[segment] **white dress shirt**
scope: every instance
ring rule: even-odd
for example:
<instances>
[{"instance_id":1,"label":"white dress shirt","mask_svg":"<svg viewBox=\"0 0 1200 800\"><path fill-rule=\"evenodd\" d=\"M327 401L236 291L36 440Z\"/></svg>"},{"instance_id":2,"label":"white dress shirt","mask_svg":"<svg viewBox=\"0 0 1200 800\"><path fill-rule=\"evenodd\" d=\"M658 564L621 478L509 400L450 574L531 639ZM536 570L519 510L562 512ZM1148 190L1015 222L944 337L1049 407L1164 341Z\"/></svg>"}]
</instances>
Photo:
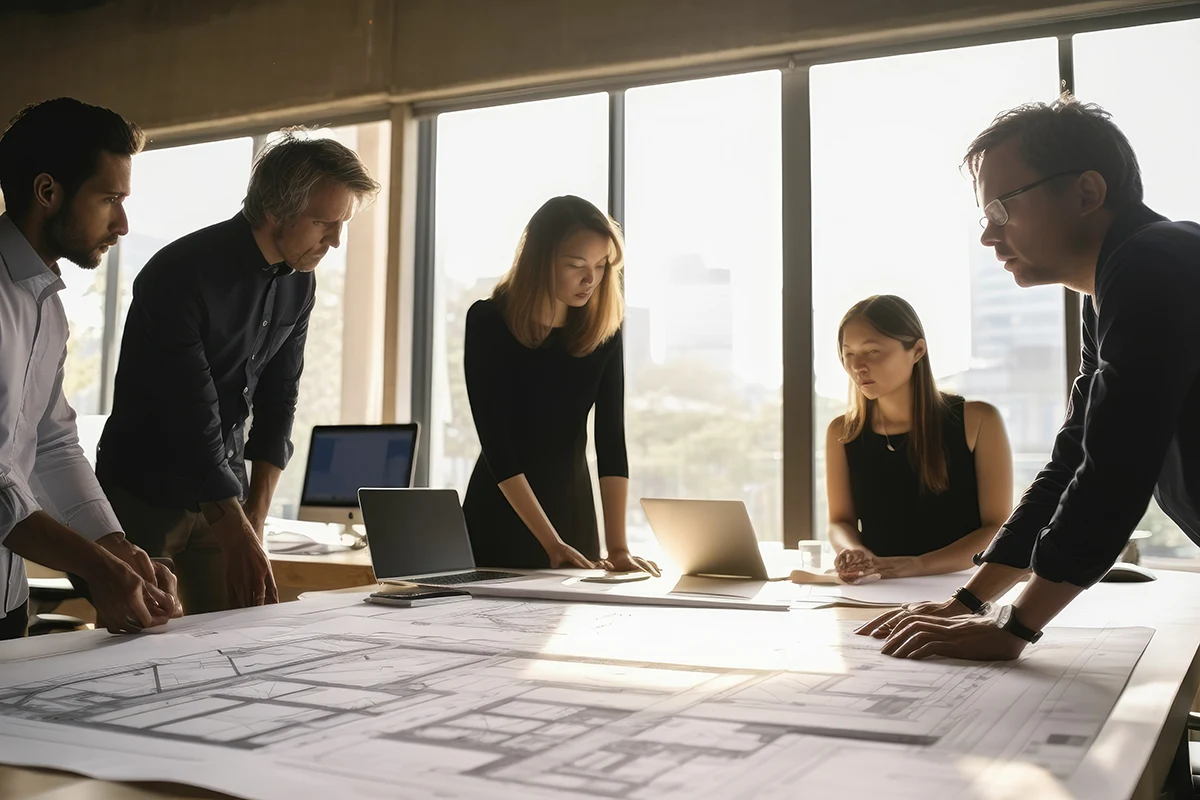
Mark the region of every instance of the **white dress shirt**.
<instances>
[{"instance_id":1,"label":"white dress shirt","mask_svg":"<svg viewBox=\"0 0 1200 800\"><path fill-rule=\"evenodd\" d=\"M80 447L74 413L63 393L68 323L58 292L65 286L59 274L46 266L7 213L0 216L0 618L26 601L29 592L23 560L3 545L13 527L41 509L91 541L122 529Z\"/></svg>"}]
</instances>

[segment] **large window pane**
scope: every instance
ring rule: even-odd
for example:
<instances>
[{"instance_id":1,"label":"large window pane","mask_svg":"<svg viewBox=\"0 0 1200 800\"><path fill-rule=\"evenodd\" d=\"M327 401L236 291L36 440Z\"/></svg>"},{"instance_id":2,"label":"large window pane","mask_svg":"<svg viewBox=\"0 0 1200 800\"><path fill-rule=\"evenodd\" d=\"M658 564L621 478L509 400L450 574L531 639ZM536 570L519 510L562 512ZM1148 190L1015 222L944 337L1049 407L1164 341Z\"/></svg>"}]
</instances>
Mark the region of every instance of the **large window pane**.
<instances>
[{"instance_id":1,"label":"large window pane","mask_svg":"<svg viewBox=\"0 0 1200 800\"><path fill-rule=\"evenodd\" d=\"M131 232L120 243L120 306L116 336L118 353L121 334L132 298L132 284L137 275L154 254L165 245L187 234L231 217L240 209L249 177L253 152L252 138L242 138L147 151L135 157L133 167L133 191L125 204Z\"/></svg>"},{"instance_id":2,"label":"large window pane","mask_svg":"<svg viewBox=\"0 0 1200 800\"><path fill-rule=\"evenodd\" d=\"M1200 127L1200 107L1190 99L1200 90L1200 19L1100 32L1075 37L1074 50L1077 95L1083 100L1100 104L1113 114L1114 120L1129 138L1142 167L1146 203L1155 210L1174 219L1200 220L1200 198L1195 189L1200 180L1200 160L1194 156L1196 132ZM1140 527L1151 534L1149 539L1138 544L1143 553L1163 557L1197 558L1200 554L1183 532L1152 502Z\"/></svg>"},{"instance_id":3,"label":"large window pane","mask_svg":"<svg viewBox=\"0 0 1200 800\"><path fill-rule=\"evenodd\" d=\"M70 333L64 379L64 389L67 399L79 416L94 415L101 412L102 360L106 287L109 257L106 253L99 267L93 270L82 269L64 259L59 262L65 287L59 294L70 324Z\"/></svg>"},{"instance_id":4,"label":"large window pane","mask_svg":"<svg viewBox=\"0 0 1200 800\"><path fill-rule=\"evenodd\" d=\"M496 282L510 267L522 229L541 204L555 195L572 194L585 198L602 210L607 208L608 95L598 94L445 114L438 118L434 261L435 291L432 410L428 441L431 486L456 488L463 494L480 449L467 398L462 357L466 313L473 302L489 295Z\"/></svg>"},{"instance_id":5,"label":"large window pane","mask_svg":"<svg viewBox=\"0 0 1200 800\"><path fill-rule=\"evenodd\" d=\"M781 385L782 381L780 73L772 71L629 90L626 96L626 154L627 316L625 331L628 442L631 468L629 536L634 545L651 537L639 501L642 496L744 499L760 539L782 539Z\"/></svg>"},{"instance_id":6,"label":"large window pane","mask_svg":"<svg viewBox=\"0 0 1200 800\"><path fill-rule=\"evenodd\" d=\"M871 294L895 293L912 302L926 327L932 365L943 389L997 405L1003 416L1014 448L1016 495L1020 495L1046 460L1064 413L1066 393L1062 288L1019 289L988 249L982 246L971 182L958 167L969 142L999 111L1027 101L1054 99L1057 83L1057 42L1046 39L821 66L811 69L815 386L816 534L824 537L828 519L824 480L824 432L832 419L845 411L849 384L836 353L836 329L842 315L853 303Z\"/></svg>"},{"instance_id":7,"label":"large window pane","mask_svg":"<svg viewBox=\"0 0 1200 800\"><path fill-rule=\"evenodd\" d=\"M292 434L295 452L290 465L281 478L273 501L274 514L293 519L299 506L312 430L315 425L380 422L379 411L374 404L350 408L351 398L379 391L370 374L377 365L365 356L382 337L382 283L386 249L387 177L386 154L390 144L390 122L314 130L304 134L310 138L332 138L358 153L376 180L385 186L374 203L359 210L343 232L341 246L330 250L316 269L317 289L307 337L304 368ZM355 326L355 319L365 315L378 319L379 325Z\"/></svg>"}]
</instances>

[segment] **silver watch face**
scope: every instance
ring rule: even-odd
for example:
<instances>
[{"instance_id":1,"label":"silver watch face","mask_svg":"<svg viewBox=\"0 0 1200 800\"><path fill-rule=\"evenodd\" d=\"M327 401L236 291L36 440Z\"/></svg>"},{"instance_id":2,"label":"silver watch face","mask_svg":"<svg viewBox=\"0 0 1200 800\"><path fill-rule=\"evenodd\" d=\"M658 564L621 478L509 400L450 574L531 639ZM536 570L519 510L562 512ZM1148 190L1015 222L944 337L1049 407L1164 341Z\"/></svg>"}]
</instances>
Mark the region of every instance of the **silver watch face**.
<instances>
[{"instance_id":1,"label":"silver watch face","mask_svg":"<svg viewBox=\"0 0 1200 800\"><path fill-rule=\"evenodd\" d=\"M1012 613L1012 609L1011 605L1005 605L1000 610L997 619L998 628L1006 628L1010 620Z\"/></svg>"}]
</instances>

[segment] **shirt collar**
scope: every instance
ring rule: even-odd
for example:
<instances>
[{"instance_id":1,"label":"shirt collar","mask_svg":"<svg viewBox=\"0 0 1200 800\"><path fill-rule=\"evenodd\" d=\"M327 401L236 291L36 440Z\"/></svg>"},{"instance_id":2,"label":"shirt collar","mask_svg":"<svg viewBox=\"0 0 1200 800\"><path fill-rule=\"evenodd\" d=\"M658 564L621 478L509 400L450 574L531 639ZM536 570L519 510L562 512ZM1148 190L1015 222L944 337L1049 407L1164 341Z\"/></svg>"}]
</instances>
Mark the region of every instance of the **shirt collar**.
<instances>
[{"instance_id":1,"label":"shirt collar","mask_svg":"<svg viewBox=\"0 0 1200 800\"><path fill-rule=\"evenodd\" d=\"M1131 205L1117 214L1105 235L1097 261L1094 288L1091 298L1093 312L1099 313L1112 264L1114 254L1129 240L1142 229L1151 224L1169 220L1140 202Z\"/></svg>"},{"instance_id":2,"label":"shirt collar","mask_svg":"<svg viewBox=\"0 0 1200 800\"><path fill-rule=\"evenodd\" d=\"M45 264L13 220L7 213L0 216L0 259L4 262L10 278L15 285L21 285L36 297L41 297L46 289L52 288L56 292L64 287L61 276Z\"/></svg>"},{"instance_id":3,"label":"shirt collar","mask_svg":"<svg viewBox=\"0 0 1200 800\"><path fill-rule=\"evenodd\" d=\"M285 262L269 263L263 255L254 237L252 228L243 211L239 211L230 222L245 232L243 237L244 245L243 259L247 265L267 273L280 276L291 274L293 270Z\"/></svg>"},{"instance_id":4,"label":"shirt collar","mask_svg":"<svg viewBox=\"0 0 1200 800\"><path fill-rule=\"evenodd\" d=\"M1097 262L1097 273L1096 278L1098 286L1109 261L1117 249L1143 228L1153 223L1167 221L1167 218L1155 212L1142 203L1136 203L1119 212L1108 229L1102 244Z\"/></svg>"}]
</instances>

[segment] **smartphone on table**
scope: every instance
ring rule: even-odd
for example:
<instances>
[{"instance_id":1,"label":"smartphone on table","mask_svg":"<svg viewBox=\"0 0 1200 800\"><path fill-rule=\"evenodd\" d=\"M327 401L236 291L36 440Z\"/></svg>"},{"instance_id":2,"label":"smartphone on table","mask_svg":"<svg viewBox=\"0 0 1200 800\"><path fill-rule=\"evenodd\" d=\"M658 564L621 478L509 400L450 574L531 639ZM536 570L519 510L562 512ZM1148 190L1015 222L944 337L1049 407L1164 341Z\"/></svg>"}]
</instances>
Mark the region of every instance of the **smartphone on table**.
<instances>
[{"instance_id":1,"label":"smartphone on table","mask_svg":"<svg viewBox=\"0 0 1200 800\"><path fill-rule=\"evenodd\" d=\"M406 586L404 587L390 587L371 594L364 600L369 603L405 607L412 607L464 600L472 598L468 592L457 589L430 587Z\"/></svg>"},{"instance_id":2,"label":"smartphone on table","mask_svg":"<svg viewBox=\"0 0 1200 800\"><path fill-rule=\"evenodd\" d=\"M651 577L649 573L642 571L635 571L631 572L607 572L602 575L594 575L581 578L579 582L610 584L617 584L640 581Z\"/></svg>"}]
</instances>

